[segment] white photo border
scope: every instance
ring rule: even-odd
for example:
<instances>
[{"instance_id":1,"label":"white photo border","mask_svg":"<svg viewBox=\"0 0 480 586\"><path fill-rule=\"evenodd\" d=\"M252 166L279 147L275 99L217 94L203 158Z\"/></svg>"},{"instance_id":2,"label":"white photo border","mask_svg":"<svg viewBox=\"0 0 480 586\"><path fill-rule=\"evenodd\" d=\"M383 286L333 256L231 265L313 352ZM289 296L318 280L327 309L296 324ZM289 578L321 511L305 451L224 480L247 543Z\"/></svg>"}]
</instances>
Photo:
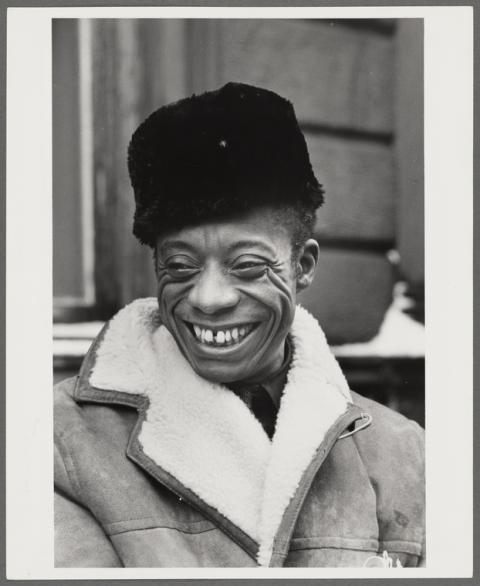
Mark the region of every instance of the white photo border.
<instances>
[{"instance_id":1,"label":"white photo border","mask_svg":"<svg viewBox=\"0 0 480 586\"><path fill-rule=\"evenodd\" d=\"M204 7L183 7L9 8L7 12L7 179L6 404L7 579L288 578L328 578L471 577L473 569L473 443L472 439L473 385L473 274L473 8L466 6L418 7L350 7L214 8ZM424 18L425 48L425 203L426 307L427 568L389 569L308 568L180 569L163 568L79 569L53 568L52 355L52 277L51 20L57 18Z\"/></svg>"}]
</instances>

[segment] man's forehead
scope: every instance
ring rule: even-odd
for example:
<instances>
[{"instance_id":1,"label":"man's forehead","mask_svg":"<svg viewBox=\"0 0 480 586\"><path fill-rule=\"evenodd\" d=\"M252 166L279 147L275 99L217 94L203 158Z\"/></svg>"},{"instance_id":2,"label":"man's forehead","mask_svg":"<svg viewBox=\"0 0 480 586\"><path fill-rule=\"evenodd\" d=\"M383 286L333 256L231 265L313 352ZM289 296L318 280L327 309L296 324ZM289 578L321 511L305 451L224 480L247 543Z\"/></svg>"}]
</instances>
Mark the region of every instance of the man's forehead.
<instances>
[{"instance_id":1,"label":"man's forehead","mask_svg":"<svg viewBox=\"0 0 480 586\"><path fill-rule=\"evenodd\" d=\"M280 226L270 217L263 215L259 217L254 213L250 217L235 220L208 222L174 231L158 238L157 243L157 250L162 253L175 249L185 249L193 252L205 248L221 248L226 252L233 252L243 249L253 249L273 254L284 241L288 248L290 241L290 236L288 230Z\"/></svg>"}]
</instances>

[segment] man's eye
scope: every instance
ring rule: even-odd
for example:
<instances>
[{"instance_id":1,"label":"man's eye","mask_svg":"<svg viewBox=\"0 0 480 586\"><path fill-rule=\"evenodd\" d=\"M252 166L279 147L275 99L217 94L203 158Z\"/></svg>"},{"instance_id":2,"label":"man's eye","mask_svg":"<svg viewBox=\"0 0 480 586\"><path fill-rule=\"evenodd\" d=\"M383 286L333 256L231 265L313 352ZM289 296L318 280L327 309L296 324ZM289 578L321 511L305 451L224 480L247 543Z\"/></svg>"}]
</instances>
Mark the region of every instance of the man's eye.
<instances>
[{"instance_id":1,"label":"man's eye","mask_svg":"<svg viewBox=\"0 0 480 586\"><path fill-rule=\"evenodd\" d=\"M262 262L246 261L235 264L231 271L234 275L240 278L249 279L253 279L262 277L265 273L267 269L267 264Z\"/></svg>"},{"instance_id":2,"label":"man's eye","mask_svg":"<svg viewBox=\"0 0 480 586\"><path fill-rule=\"evenodd\" d=\"M191 276L196 273L198 269L192 265L188 265L183 263L176 262L174 263L167 264L166 269L170 276L177 278L187 278Z\"/></svg>"}]
</instances>

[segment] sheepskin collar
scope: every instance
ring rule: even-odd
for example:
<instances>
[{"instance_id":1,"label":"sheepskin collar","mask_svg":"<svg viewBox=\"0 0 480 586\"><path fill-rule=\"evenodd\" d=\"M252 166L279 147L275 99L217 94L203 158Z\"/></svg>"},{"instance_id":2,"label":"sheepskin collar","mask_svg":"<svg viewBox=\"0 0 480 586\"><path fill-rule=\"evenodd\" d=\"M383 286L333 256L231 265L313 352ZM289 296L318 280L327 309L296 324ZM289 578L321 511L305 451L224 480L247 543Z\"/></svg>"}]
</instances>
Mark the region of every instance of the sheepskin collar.
<instances>
[{"instance_id":1,"label":"sheepskin collar","mask_svg":"<svg viewBox=\"0 0 480 586\"><path fill-rule=\"evenodd\" d=\"M240 530L258 545L257 563L268 566L271 561L274 541L288 507L319 448L351 406L351 398L347 383L326 342L323 332L314 318L304 308L298 307L292 328L293 356L278 414L275 433L271 442L260 424L241 400L226 387L206 381L195 373L179 350L171 334L159 323L156 299L149 298L135 301L119 312L109 323L98 346L89 379L89 397L111 391L126 397L142 397L146 406L137 430L139 446L148 459Z\"/></svg>"}]
</instances>

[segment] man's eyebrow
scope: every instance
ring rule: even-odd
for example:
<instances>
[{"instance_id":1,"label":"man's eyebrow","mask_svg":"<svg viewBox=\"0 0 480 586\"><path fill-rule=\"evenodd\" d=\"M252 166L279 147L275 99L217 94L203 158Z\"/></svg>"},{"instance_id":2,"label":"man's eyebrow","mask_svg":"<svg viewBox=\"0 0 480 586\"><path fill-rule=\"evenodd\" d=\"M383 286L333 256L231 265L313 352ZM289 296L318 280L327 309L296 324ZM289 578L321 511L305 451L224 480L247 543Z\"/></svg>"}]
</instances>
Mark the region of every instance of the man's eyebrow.
<instances>
[{"instance_id":1,"label":"man's eyebrow","mask_svg":"<svg viewBox=\"0 0 480 586\"><path fill-rule=\"evenodd\" d=\"M160 253L164 252L172 248L182 249L186 249L193 253L196 251L196 247L181 239L176 240L167 240L162 242L158 249Z\"/></svg>"},{"instance_id":2,"label":"man's eyebrow","mask_svg":"<svg viewBox=\"0 0 480 586\"><path fill-rule=\"evenodd\" d=\"M250 239L243 239L245 240L240 240L233 243L228 248L229 252L234 252L241 248L261 248L265 251L271 254L275 254L275 249L271 247L262 240Z\"/></svg>"}]
</instances>

